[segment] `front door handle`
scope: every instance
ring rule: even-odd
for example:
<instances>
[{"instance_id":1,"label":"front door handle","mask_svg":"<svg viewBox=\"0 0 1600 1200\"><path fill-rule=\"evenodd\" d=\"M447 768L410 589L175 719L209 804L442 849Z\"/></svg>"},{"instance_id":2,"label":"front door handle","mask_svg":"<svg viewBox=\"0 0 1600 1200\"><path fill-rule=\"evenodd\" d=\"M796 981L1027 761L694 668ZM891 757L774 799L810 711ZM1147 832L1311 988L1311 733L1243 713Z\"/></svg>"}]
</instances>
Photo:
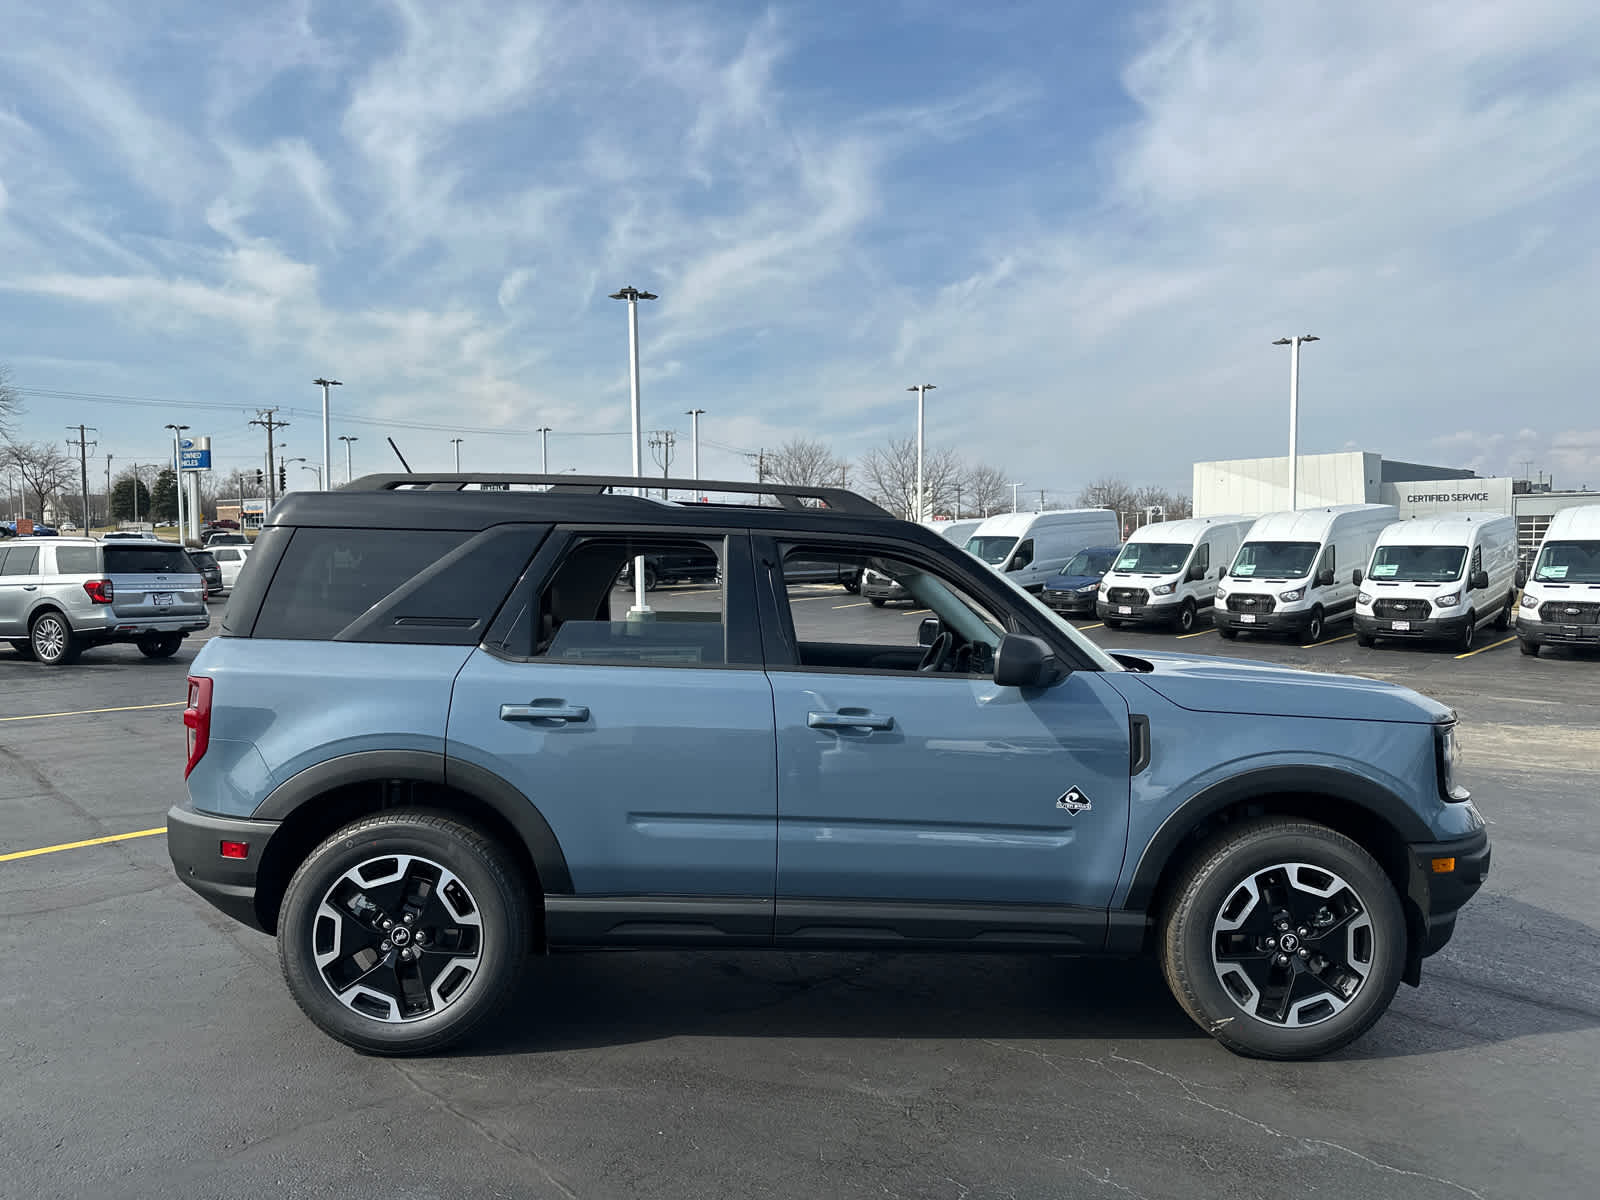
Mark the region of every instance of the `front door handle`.
<instances>
[{"instance_id":1,"label":"front door handle","mask_svg":"<svg viewBox=\"0 0 1600 1200\"><path fill-rule=\"evenodd\" d=\"M556 702L537 702L533 704L501 704L499 712L500 719L507 721L533 721L548 720L562 722L583 722L588 720L590 715L588 707L579 705L567 705Z\"/></svg>"},{"instance_id":2,"label":"front door handle","mask_svg":"<svg viewBox=\"0 0 1600 1200\"><path fill-rule=\"evenodd\" d=\"M37 585L22 585L22 590L30 592L37 590Z\"/></svg>"},{"instance_id":3,"label":"front door handle","mask_svg":"<svg viewBox=\"0 0 1600 1200\"><path fill-rule=\"evenodd\" d=\"M809 712L807 720L808 727L820 729L842 729L893 730L894 718L888 715L879 715L863 709L844 709L837 712Z\"/></svg>"}]
</instances>

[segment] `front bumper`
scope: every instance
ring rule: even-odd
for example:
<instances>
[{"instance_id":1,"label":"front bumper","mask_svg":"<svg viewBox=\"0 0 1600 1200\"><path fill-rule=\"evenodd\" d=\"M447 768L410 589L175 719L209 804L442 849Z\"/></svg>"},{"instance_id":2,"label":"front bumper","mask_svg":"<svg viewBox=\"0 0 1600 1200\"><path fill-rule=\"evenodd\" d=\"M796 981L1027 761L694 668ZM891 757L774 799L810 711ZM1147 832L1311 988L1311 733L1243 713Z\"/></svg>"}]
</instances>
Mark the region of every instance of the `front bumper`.
<instances>
[{"instance_id":1,"label":"front bumper","mask_svg":"<svg viewBox=\"0 0 1600 1200\"><path fill-rule=\"evenodd\" d=\"M1096 611L1096 592L1092 590L1082 594L1069 590L1052 590L1046 587L1039 597L1052 610L1060 613L1076 615L1094 615Z\"/></svg>"},{"instance_id":2,"label":"front bumper","mask_svg":"<svg viewBox=\"0 0 1600 1200\"><path fill-rule=\"evenodd\" d=\"M1181 604L1175 601L1166 603L1148 602L1144 604L1115 604L1097 600L1095 607L1096 616L1100 619L1132 623L1172 623L1177 620Z\"/></svg>"},{"instance_id":3,"label":"front bumper","mask_svg":"<svg viewBox=\"0 0 1600 1200\"><path fill-rule=\"evenodd\" d=\"M259 864L280 823L220 816L196 811L187 800L170 809L167 818L167 838L169 854L178 878L225 914L257 930L265 931L256 907L257 876ZM220 857L220 844L224 840L247 844L247 857L236 859Z\"/></svg>"},{"instance_id":4,"label":"front bumper","mask_svg":"<svg viewBox=\"0 0 1600 1200\"><path fill-rule=\"evenodd\" d=\"M1479 829L1466 837L1438 843L1416 843L1408 846L1410 870L1408 896L1422 916L1424 925L1420 957L1428 957L1443 948L1452 937L1458 912L1480 888L1490 868L1491 850L1486 829ZM1443 866L1444 860L1451 860L1450 870L1434 871L1435 864Z\"/></svg>"},{"instance_id":5,"label":"front bumper","mask_svg":"<svg viewBox=\"0 0 1600 1200\"><path fill-rule=\"evenodd\" d=\"M879 599L887 601L903 601L911 599L909 592L902 586L898 584L875 584L863 581L860 591L861 595L868 599Z\"/></svg>"},{"instance_id":6,"label":"front bumper","mask_svg":"<svg viewBox=\"0 0 1600 1200\"><path fill-rule=\"evenodd\" d=\"M1363 614L1358 611L1354 616L1354 628L1357 633L1386 638L1425 640L1453 640L1463 636L1470 614L1464 612L1456 616L1419 619L1399 619L1399 624L1407 628L1395 629L1395 619L1383 618Z\"/></svg>"},{"instance_id":7,"label":"front bumper","mask_svg":"<svg viewBox=\"0 0 1600 1200\"><path fill-rule=\"evenodd\" d=\"M1600 646L1600 625L1565 625L1526 618L1521 615L1521 611L1537 611L1533 610L1520 610L1515 621L1515 630L1518 637L1527 642L1537 645L1572 644L1577 645Z\"/></svg>"},{"instance_id":8,"label":"front bumper","mask_svg":"<svg viewBox=\"0 0 1600 1200\"><path fill-rule=\"evenodd\" d=\"M1268 613L1240 613L1229 611L1224 603L1218 603L1212 610L1213 625L1217 628L1235 630L1244 632L1304 635L1309 624L1311 615L1310 611L1276 611ZM1246 621L1247 616L1255 619Z\"/></svg>"}]
</instances>

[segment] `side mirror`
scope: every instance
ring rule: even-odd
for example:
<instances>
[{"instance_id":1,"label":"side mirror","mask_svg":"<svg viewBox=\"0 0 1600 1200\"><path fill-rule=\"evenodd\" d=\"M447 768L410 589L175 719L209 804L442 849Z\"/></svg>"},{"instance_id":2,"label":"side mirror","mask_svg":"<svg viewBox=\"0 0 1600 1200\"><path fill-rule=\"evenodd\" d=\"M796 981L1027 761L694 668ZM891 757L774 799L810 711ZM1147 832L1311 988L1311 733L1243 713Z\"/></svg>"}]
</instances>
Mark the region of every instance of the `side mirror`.
<instances>
[{"instance_id":1,"label":"side mirror","mask_svg":"<svg viewBox=\"0 0 1600 1200\"><path fill-rule=\"evenodd\" d=\"M1469 586L1471 590L1483 590L1488 588L1489 584L1489 578L1487 572L1482 569L1471 574L1469 581Z\"/></svg>"},{"instance_id":2,"label":"side mirror","mask_svg":"<svg viewBox=\"0 0 1600 1200\"><path fill-rule=\"evenodd\" d=\"M1316 578L1315 585L1321 587L1333 586L1334 580L1334 572L1330 569L1322 571Z\"/></svg>"},{"instance_id":3,"label":"side mirror","mask_svg":"<svg viewBox=\"0 0 1600 1200\"><path fill-rule=\"evenodd\" d=\"M1020 554L1012 558L1007 566L1007 571L1016 571L1022 569L1026 564L1025 559Z\"/></svg>"},{"instance_id":4,"label":"side mirror","mask_svg":"<svg viewBox=\"0 0 1600 1200\"><path fill-rule=\"evenodd\" d=\"M1352 574L1352 584L1359 587L1363 583L1364 577L1364 573L1360 568L1356 568Z\"/></svg>"},{"instance_id":5,"label":"side mirror","mask_svg":"<svg viewBox=\"0 0 1600 1200\"><path fill-rule=\"evenodd\" d=\"M925 647L933 645L943 630L942 621L937 617L926 617L919 625L918 644Z\"/></svg>"},{"instance_id":6,"label":"side mirror","mask_svg":"<svg viewBox=\"0 0 1600 1200\"><path fill-rule=\"evenodd\" d=\"M1519 589L1525 587L1528 580L1527 570L1525 566L1519 565L1516 570L1514 578L1514 584Z\"/></svg>"},{"instance_id":7,"label":"side mirror","mask_svg":"<svg viewBox=\"0 0 1600 1200\"><path fill-rule=\"evenodd\" d=\"M1204 566L1198 564L1190 568L1186 576L1186 582L1198 581L1205 580L1207 573Z\"/></svg>"},{"instance_id":8,"label":"side mirror","mask_svg":"<svg viewBox=\"0 0 1600 1200\"><path fill-rule=\"evenodd\" d=\"M1059 663L1050 647L1040 639L1025 635L1007 634L1002 637L995 654L994 677L996 684L1006 687L1033 688L1048 686L1061 677Z\"/></svg>"}]
</instances>

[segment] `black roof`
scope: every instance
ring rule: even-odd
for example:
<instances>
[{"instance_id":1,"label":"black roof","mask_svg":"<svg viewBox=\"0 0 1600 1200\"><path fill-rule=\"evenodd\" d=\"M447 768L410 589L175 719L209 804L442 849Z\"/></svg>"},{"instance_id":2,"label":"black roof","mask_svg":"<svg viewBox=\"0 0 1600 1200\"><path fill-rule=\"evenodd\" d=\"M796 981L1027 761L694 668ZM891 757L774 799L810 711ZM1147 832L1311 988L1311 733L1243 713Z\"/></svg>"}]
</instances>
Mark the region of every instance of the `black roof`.
<instances>
[{"instance_id":1,"label":"black roof","mask_svg":"<svg viewBox=\"0 0 1600 1200\"><path fill-rule=\"evenodd\" d=\"M307 526L478 531L498 524L536 522L769 528L882 534L892 527L903 537L909 528L943 544L936 533L897 518L864 497L844 489L720 481L563 475L445 474L371 474L331 492L293 492L271 510L266 526ZM749 496L750 503L706 503L658 498L662 489L685 496L719 493ZM654 498L630 494L638 487L652 490ZM546 490L498 490L515 487Z\"/></svg>"}]
</instances>

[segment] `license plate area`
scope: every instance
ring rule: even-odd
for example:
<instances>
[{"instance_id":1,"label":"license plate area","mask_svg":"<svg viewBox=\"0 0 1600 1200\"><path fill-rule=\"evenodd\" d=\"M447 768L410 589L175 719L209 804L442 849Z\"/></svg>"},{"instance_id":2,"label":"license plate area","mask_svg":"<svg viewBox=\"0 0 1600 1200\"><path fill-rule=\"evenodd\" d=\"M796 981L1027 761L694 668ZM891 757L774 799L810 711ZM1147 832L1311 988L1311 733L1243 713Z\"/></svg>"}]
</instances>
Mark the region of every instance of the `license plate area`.
<instances>
[{"instance_id":1,"label":"license plate area","mask_svg":"<svg viewBox=\"0 0 1600 1200\"><path fill-rule=\"evenodd\" d=\"M1244 624L1253 624L1257 622L1257 615L1250 613L1240 614L1240 621Z\"/></svg>"},{"instance_id":2,"label":"license plate area","mask_svg":"<svg viewBox=\"0 0 1600 1200\"><path fill-rule=\"evenodd\" d=\"M1118 615L1130 615L1132 612L1132 607L1127 605L1118 606Z\"/></svg>"},{"instance_id":3,"label":"license plate area","mask_svg":"<svg viewBox=\"0 0 1600 1200\"><path fill-rule=\"evenodd\" d=\"M157 607L170 607L174 605L175 601L174 594L169 592L159 592L151 594L152 603Z\"/></svg>"},{"instance_id":4,"label":"license plate area","mask_svg":"<svg viewBox=\"0 0 1600 1200\"><path fill-rule=\"evenodd\" d=\"M1403 632L1410 631L1411 627L1411 622L1404 620L1394 620L1391 625L1391 630Z\"/></svg>"}]
</instances>

